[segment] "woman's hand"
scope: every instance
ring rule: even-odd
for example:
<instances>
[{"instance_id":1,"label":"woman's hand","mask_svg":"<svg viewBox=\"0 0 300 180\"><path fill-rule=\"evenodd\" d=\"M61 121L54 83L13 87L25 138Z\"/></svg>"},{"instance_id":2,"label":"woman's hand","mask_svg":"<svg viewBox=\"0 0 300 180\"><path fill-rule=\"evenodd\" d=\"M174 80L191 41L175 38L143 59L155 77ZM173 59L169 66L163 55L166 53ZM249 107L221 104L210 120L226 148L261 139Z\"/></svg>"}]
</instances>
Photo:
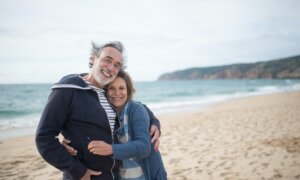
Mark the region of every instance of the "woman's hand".
<instances>
[{"instance_id":1,"label":"woman's hand","mask_svg":"<svg viewBox=\"0 0 300 180\"><path fill-rule=\"evenodd\" d=\"M62 142L61 143L65 148L70 155L75 156L77 155L77 150L67 144L71 143L71 141L67 139L63 138Z\"/></svg>"},{"instance_id":2,"label":"woman's hand","mask_svg":"<svg viewBox=\"0 0 300 180\"><path fill-rule=\"evenodd\" d=\"M113 153L112 149L112 145L109 144L103 141L91 141L88 145L88 150L93 154L105 156L112 155Z\"/></svg>"},{"instance_id":3,"label":"woman's hand","mask_svg":"<svg viewBox=\"0 0 300 180\"><path fill-rule=\"evenodd\" d=\"M86 173L84 175L80 180L91 180L91 176L98 176L102 174L102 172L98 171L92 171L94 170L87 169Z\"/></svg>"},{"instance_id":4,"label":"woman's hand","mask_svg":"<svg viewBox=\"0 0 300 180\"><path fill-rule=\"evenodd\" d=\"M158 127L155 125L151 125L150 133L151 139L151 143L155 144L154 145L155 152L156 151L158 151L160 142L159 143L160 133Z\"/></svg>"}]
</instances>

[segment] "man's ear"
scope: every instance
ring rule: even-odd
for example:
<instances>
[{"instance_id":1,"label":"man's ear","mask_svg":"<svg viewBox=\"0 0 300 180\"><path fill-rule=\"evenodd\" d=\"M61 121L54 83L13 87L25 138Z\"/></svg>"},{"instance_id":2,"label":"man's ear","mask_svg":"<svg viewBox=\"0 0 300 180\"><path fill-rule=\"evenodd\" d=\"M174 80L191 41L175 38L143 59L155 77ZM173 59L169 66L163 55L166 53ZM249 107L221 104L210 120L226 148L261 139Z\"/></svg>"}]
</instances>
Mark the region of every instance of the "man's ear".
<instances>
[{"instance_id":1,"label":"man's ear","mask_svg":"<svg viewBox=\"0 0 300 180\"><path fill-rule=\"evenodd\" d=\"M91 55L90 59L89 60L89 66L91 69L93 65L96 58L96 55Z\"/></svg>"},{"instance_id":2,"label":"man's ear","mask_svg":"<svg viewBox=\"0 0 300 180\"><path fill-rule=\"evenodd\" d=\"M96 60L96 55L92 55L90 58L90 60L94 65L95 58Z\"/></svg>"}]
</instances>

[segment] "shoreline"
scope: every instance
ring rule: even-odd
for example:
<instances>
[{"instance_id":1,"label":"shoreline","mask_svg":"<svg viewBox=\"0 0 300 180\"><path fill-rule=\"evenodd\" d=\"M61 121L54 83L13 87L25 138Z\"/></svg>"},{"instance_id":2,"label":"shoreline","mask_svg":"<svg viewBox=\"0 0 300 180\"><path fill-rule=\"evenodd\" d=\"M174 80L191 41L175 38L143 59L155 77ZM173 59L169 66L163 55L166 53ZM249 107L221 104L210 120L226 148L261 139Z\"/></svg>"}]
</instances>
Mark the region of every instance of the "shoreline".
<instances>
[{"instance_id":1,"label":"shoreline","mask_svg":"<svg viewBox=\"0 0 300 180\"><path fill-rule=\"evenodd\" d=\"M33 136L35 133L37 126L32 126L30 127L14 128L2 130L1 131L0 141L12 139L21 137L26 136L31 136L29 135Z\"/></svg>"},{"instance_id":2,"label":"shoreline","mask_svg":"<svg viewBox=\"0 0 300 180\"><path fill-rule=\"evenodd\" d=\"M160 115L157 116L161 122L162 132L160 150L168 175L169 179L273 179L277 178L282 179L300 179L300 111L300 92L288 92L245 97L220 102L205 109L200 109L187 112L179 112ZM45 162L37 152L34 141L34 135L25 135L27 136L0 140L0 179L61 179L61 172Z\"/></svg>"},{"instance_id":3,"label":"shoreline","mask_svg":"<svg viewBox=\"0 0 300 180\"><path fill-rule=\"evenodd\" d=\"M248 98L264 95L300 92L300 84L298 85L293 85L290 89L283 91L278 89L269 91L258 91L243 93L225 94L209 96L199 97L190 101L191 100L186 100L182 102L179 101L164 103L158 106L150 103L145 103L153 112L157 116L163 116L175 113L189 113L200 110L206 110L215 105L220 103L227 102L238 99ZM1 131L0 136L0 141L2 140L20 137L27 135L34 134L35 132L42 112L31 115L26 116L17 118L22 121L23 125L27 124L27 126L21 127L22 125L16 123L11 125L12 127L8 128L3 125L0 130ZM34 119L34 121L31 120Z\"/></svg>"},{"instance_id":4,"label":"shoreline","mask_svg":"<svg viewBox=\"0 0 300 180\"><path fill-rule=\"evenodd\" d=\"M236 96L228 97L224 99L216 100L218 101L207 102L204 99L205 103L193 104L184 104L180 106L176 107L174 107L166 108L165 106L163 111L153 109L150 107L153 111L156 117L166 116L176 113L174 114L179 114L192 113L196 111L203 111L207 110L216 105L222 103L241 99L267 95L277 94L294 93L299 91L288 91L286 92L275 92L259 94L260 93L249 94L242 96ZM37 124L33 126L20 127L16 127L7 129L1 129L0 137L0 141L16 138L29 135L34 135L37 127ZM146 105L149 107L147 104Z\"/></svg>"}]
</instances>

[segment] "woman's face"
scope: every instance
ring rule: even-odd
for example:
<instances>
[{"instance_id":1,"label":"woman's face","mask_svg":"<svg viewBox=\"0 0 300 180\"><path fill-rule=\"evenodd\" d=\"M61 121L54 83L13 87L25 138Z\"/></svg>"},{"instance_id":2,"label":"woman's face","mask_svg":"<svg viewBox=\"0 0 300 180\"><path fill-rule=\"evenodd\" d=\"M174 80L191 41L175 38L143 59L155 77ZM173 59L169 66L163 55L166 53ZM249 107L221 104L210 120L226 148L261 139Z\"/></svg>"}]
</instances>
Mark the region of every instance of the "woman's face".
<instances>
[{"instance_id":1,"label":"woman's face","mask_svg":"<svg viewBox=\"0 0 300 180\"><path fill-rule=\"evenodd\" d=\"M118 110L118 111L122 109L127 100L128 96L127 95L127 88L125 80L119 77L117 77L113 82L108 85L108 98L111 104L112 103Z\"/></svg>"}]
</instances>

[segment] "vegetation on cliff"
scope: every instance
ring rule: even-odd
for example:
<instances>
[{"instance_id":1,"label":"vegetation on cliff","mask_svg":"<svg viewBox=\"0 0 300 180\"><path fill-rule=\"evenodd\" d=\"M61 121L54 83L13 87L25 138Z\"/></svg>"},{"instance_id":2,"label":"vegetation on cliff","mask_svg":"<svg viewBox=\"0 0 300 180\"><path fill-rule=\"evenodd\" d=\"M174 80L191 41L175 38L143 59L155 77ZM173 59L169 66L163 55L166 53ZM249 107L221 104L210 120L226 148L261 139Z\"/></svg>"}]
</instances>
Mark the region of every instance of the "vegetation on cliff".
<instances>
[{"instance_id":1,"label":"vegetation on cliff","mask_svg":"<svg viewBox=\"0 0 300 180\"><path fill-rule=\"evenodd\" d=\"M176 72L162 74L157 80L190 80L203 79L207 80L214 79L287 79L291 79L300 78L300 55L291 57L268 61L254 63L240 64L234 64L221 66L205 67L191 68L183 70L175 71Z\"/></svg>"}]
</instances>

